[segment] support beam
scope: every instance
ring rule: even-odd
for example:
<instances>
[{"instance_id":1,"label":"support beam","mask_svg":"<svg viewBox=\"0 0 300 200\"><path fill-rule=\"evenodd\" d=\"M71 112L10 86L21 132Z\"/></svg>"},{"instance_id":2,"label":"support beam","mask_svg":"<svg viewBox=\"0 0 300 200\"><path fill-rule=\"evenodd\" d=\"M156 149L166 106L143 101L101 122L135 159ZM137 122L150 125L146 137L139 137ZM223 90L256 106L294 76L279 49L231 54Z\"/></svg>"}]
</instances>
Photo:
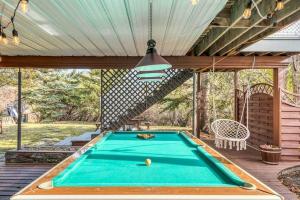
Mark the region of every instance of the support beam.
<instances>
[{"instance_id":1,"label":"support beam","mask_svg":"<svg viewBox=\"0 0 300 200\"><path fill-rule=\"evenodd\" d=\"M201 98L200 100L201 94L200 96L201 88L201 73L196 73L195 84L196 103L195 106L195 135L199 138L200 138L201 128Z\"/></svg>"},{"instance_id":2,"label":"support beam","mask_svg":"<svg viewBox=\"0 0 300 200\"><path fill-rule=\"evenodd\" d=\"M0 67L10 67L33 68L83 68L106 69L130 69L134 67L141 58L142 57L121 57L115 56L100 57L78 56L64 56L60 57L50 56L0 56ZM167 56L163 57L172 64L173 68L180 69L195 69L199 70L212 67L212 57L206 56ZM215 66L216 70L221 69L248 69L252 67L253 56L234 56L228 57L215 57L216 64ZM290 57L284 56L261 56L256 59L256 69L275 68L280 68L289 64L287 60Z\"/></svg>"},{"instance_id":3,"label":"support beam","mask_svg":"<svg viewBox=\"0 0 300 200\"><path fill-rule=\"evenodd\" d=\"M235 38L231 37L232 41L227 38L225 39L228 40L225 45L221 44L223 42L217 42L211 50L210 48L210 55L213 55L218 52L220 52L218 54L222 56L225 55L235 49L249 40L262 33L267 30L270 33L268 34L273 33L277 31L283 27L297 20L297 16L294 16L286 21L283 21L287 18L300 11L299 1L295 0L292 0L286 4L284 9L276 12L272 18L272 19L268 20L269 24L270 25L262 28L260 27L254 27L249 29L245 32L241 34L240 34ZM275 28L271 29L274 25L274 21L272 20L276 20L277 26L281 28ZM216 45L223 45L222 51L218 51L221 49ZM232 31L238 32L238 31L242 32L240 29L238 30L234 30ZM263 38L262 35L258 38Z\"/></svg>"},{"instance_id":4,"label":"support beam","mask_svg":"<svg viewBox=\"0 0 300 200\"><path fill-rule=\"evenodd\" d=\"M210 25L211 28L227 28L231 26L231 28L232 29L246 29L252 26L249 20L247 19L242 19L237 23L233 26L232 26L229 18L226 18L216 17L212 22ZM269 23L264 21L263 21L253 26L256 27L264 27L269 26Z\"/></svg>"},{"instance_id":5,"label":"support beam","mask_svg":"<svg viewBox=\"0 0 300 200\"><path fill-rule=\"evenodd\" d=\"M258 35L252 38L249 38L249 40L243 44L238 47L237 46L238 50L239 50L243 49L255 43L261 39L262 38L264 38L278 31L286 26L291 23L295 21L300 20L300 13L299 11L297 12L283 20L279 23L276 25L276 29L269 29ZM299 54L299 52L294 52L295 54ZM287 53L285 52L279 52L282 53Z\"/></svg>"},{"instance_id":6,"label":"support beam","mask_svg":"<svg viewBox=\"0 0 300 200\"><path fill-rule=\"evenodd\" d=\"M231 9L230 20L230 24L231 25L226 28L213 28L204 38L197 42L195 46L194 45L190 51L192 51L195 53L192 55L200 55L202 54L212 45L219 39L228 31L238 23L242 18L243 13L248 3L248 1L244 0L236 0L234 4ZM257 4L261 2L263 0L254 0Z\"/></svg>"},{"instance_id":7,"label":"support beam","mask_svg":"<svg viewBox=\"0 0 300 200\"><path fill-rule=\"evenodd\" d=\"M193 110L192 125L192 133L195 137L196 135L196 125L197 121L196 114L196 107L197 103L196 92L197 88L196 90L196 73L193 73Z\"/></svg>"},{"instance_id":8,"label":"support beam","mask_svg":"<svg viewBox=\"0 0 300 200\"><path fill-rule=\"evenodd\" d=\"M22 138L21 131L22 115L22 101L21 103L22 97L22 77L21 70L19 67L18 76L18 119L17 124L18 122L17 131L17 150L21 150Z\"/></svg>"},{"instance_id":9,"label":"support beam","mask_svg":"<svg viewBox=\"0 0 300 200\"><path fill-rule=\"evenodd\" d=\"M300 12L298 9L298 11L286 18L280 22L272 29L268 29L261 33L257 35L258 34L255 34L247 39L247 41L246 41L242 44L237 45L235 48L239 50L242 49L243 49L255 43L261 39L262 38L264 38L278 31L288 25L295 21L300 20ZM297 52L294 53L297 54ZM286 52L281 52L284 53Z\"/></svg>"},{"instance_id":10,"label":"support beam","mask_svg":"<svg viewBox=\"0 0 300 200\"><path fill-rule=\"evenodd\" d=\"M241 52L241 54L245 56L249 56L253 54L253 52Z\"/></svg>"},{"instance_id":11,"label":"support beam","mask_svg":"<svg viewBox=\"0 0 300 200\"><path fill-rule=\"evenodd\" d=\"M281 87L283 82L283 78L284 70L280 69L273 69L273 144L279 146L280 146L281 142L281 119L280 115L281 111L281 102L280 87Z\"/></svg>"},{"instance_id":12,"label":"support beam","mask_svg":"<svg viewBox=\"0 0 300 200\"><path fill-rule=\"evenodd\" d=\"M1 116L0 123L0 134L3 134L3 125L2 118Z\"/></svg>"},{"instance_id":13,"label":"support beam","mask_svg":"<svg viewBox=\"0 0 300 200\"><path fill-rule=\"evenodd\" d=\"M238 72L236 69L234 72L234 117L235 121L239 121L238 116L238 110L239 106L238 103L238 99L237 95L239 82L238 81Z\"/></svg>"},{"instance_id":14,"label":"support beam","mask_svg":"<svg viewBox=\"0 0 300 200\"><path fill-rule=\"evenodd\" d=\"M222 27L220 27L212 28L206 36L201 40L198 43L195 47L193 51L193 55L197 55L198 56L204 53L204 51L212 45L226 32L232 27L230 26L226 28Z\"/></svg>"},{"instance_id":15,"label":"support beam","mask_svg":"<svg viewBox=\"0 0 300 200\"><path fill-rule=\"evenodd\" d=\"M271 52L262 52L258 53L258 56L264 56L270 53Z\"/></svg>"},{"instance_id":16,"label":"support beam","mask_svg":"<svg viewBox=\"0 0 300 200\"><path fill-rule=\"evenodd\" d=\"M249 28L245 29L232 29L230 30L225 34L216 42L209 49L209 55L214 55L221 50L231 43L235 40L236 40L251 29L254 29L258 31L262 29L263 28L257 27L253 27L255 26L262 22L263 20L256 9L255 8L252 12L251 18L249 20ZM275 9L275 1L273 0L263 0L258 6L261 14L265 17L271 12Z\"/></svg>"}]
</instances>

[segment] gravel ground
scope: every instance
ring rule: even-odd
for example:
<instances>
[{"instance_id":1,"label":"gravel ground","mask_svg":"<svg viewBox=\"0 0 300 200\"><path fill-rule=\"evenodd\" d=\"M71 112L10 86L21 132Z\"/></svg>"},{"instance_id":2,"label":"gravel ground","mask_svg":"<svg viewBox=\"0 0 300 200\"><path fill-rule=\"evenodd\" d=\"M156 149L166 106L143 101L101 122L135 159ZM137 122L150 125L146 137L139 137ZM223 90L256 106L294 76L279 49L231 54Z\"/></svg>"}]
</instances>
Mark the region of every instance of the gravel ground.
<instances>
[{"instance_id":1,"label":"gravel ground","mask_svg":"<svg viewBox=\"0 0 300 200\"><path fill-rule=\"evenodd\" d=\"M297 194L300 200L300 165L298 165L296 166L282 170L279 174L278 178L282 183L283 184L289 188L290 190L291 191Z\"/></svg>"}]
</instances>

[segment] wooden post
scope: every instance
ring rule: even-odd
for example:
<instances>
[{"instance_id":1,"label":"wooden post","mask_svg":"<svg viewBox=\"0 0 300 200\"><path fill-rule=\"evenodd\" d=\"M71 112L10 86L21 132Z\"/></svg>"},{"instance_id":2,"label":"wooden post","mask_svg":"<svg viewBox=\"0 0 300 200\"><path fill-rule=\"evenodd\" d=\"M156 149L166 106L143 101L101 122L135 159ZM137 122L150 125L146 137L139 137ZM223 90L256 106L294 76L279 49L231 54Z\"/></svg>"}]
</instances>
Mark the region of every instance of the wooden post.
<instances>
[{"instance_id":1,"label":"wooden post","mask_svg":"<svg viewBox=\"0 0 300 200\"><path fill-rule=\"evenodd\" d=\"M2 118L1 116L0 123L0 134L4 133L3 132L3 125Z\"/></svg>"},{"instance_id":2,"label":"wooden post","mask_svg":"<svg viewBox=\"0 0 300 200\"><path fill-rule=\"evenodd\" d=\"M238 86L238 72L236 69L234 72L234 117L235 121L239 121L238 110L239 107L238 102L237 92Z\"/></svg>"},{"instance_id":3,"label":"wooden post","mask_svg":"<svg viewBox=\"0 0 300 200\"><path fill-rule=\"evenodd\" d=\"M273 144L279 146L281 145L281 115L280 117L281 111L281 100L280 87L282 86L283 80L283 76L284 70L276 68L277 69L273 69Z\"/></svg>"},{"instance_id":4,"label":"wooden post","mask_svg":"<svg viewBox=\"0 0 300 200\"><path fill-rule=\"evenodd\" d=\"M21 150L21 142L22 138L21 133L22 114L22 109L21 111L22 104L21 99L22 95L21 92L22 94L21 88L22 90L22 83L21 70L19 67L18 76L18 121L17 138L17 150Z\"/></svg>"},{"instance_id":5,"label":"wooden post","mask_svg":"<svg viewBox=\"0 0 300 200\"><path fill-rule=\"evenodd\" d=\"M192 133L195 137L196 133L196 112L195 108L196 102L196 80L195 71L193 74L193 105L192 103L193 109L192 124Z\"/></svg>"},{"instance_id":6,"label":"wooden post","mask_svg":"<svg viewBox=\"0 0 300 200\"><path fill-rule=\"evenodd\" d=\"M102 112L103 100L102 96L103 94L103 70L101 70L100 73L100 100L99 98L100 102L99 100L100 107L99 111L100 111L99 121L99 125L98 129L101 129L99 130L101 132L98 133L101 133L102 130L103 132L103 116L102 114L103 110Z\"/></svg>"},{"instance_id":7,"label":"wooden post","mask_svg":"<svg viewBox=\"0 0 300 200\"><path fill-rule=\"evenodd\" d=\"M199 72L200 73L196 73L195 82L195 100L195 111L194 109L195 115L194 121L195 125L195 135L199 138L200 138L201 126L201 112L200 97L201 79L201 73Z\"/></svg>"}]
</instances>

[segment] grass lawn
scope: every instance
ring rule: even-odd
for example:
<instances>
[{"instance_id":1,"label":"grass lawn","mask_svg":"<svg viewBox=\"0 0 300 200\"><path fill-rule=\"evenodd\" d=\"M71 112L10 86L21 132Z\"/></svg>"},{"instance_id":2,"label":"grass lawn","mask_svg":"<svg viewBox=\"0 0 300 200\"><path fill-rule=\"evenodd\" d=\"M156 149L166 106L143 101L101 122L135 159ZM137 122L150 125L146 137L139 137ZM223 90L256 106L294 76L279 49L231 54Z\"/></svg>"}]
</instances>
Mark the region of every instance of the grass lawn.
<instances>
[{"instance_id":1,"label":"grass lawn","mask_svg":"<svg viewBox=\"0 0 300 200\"><path fill-rule=\"evenodd\" d=\"M22 146L37 146L39 145L50 146L60 141L67 137L80 135L83 133L93 131L95 130L95 125L91 124L76 122L61 122L57 123L26 123L22 124ZM16 148L17 138L17 125L7 125L3 127L3 132L0 136L0 158L2 158L5 151ZM184 127L160 126L150 126L150 130L183 130L187 131L192 129ZM147 127L141 127L145 129Z\"/></svg>"},{"instance_id":2,"label":"grass lawn","mask_svg":"<svg viewBox=\"0 0 300 200\"><path fill-rule=\"evenodd\" d=\"M49 146L67 137L79 135L85 132L94 131L96 126L93 124L65 122L62 123L26 123L22 124L22 145L29 146L45 145ZM3 131L0 135L0 153L10 149L15 149L17 141L16 142L17 136L17 125L5 125Z\"/></svg>"}]
</instances>

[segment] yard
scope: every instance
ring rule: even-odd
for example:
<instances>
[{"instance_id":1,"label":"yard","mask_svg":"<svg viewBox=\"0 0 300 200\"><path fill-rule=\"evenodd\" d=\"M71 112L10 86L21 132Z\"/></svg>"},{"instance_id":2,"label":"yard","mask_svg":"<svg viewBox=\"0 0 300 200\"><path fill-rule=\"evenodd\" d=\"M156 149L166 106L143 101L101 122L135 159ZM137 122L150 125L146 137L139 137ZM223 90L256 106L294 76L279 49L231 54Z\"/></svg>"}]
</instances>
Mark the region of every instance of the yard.
<instances>
[{"instance_id":1,"label":"yard","mask_svg":"<svg viewBox=\"0 0 300 200\"><path fill-rule=\"evenodd\" d=\"M50 146L60 141L67 137L80 135L83 133L93 131L95 130L95 126L93 123L75 122L58 122L56 123L26 123L22 124L22 145L26 147L31 146L38 146L42 145L46 146ZM8 125L4 126L3 130L3 134L0 134L0 158L2 157L1 154L10 149L16 148L17 138L17 125ZM166 126L152 126L150 130L191 130L185 127ZM141 128L146 128L145 126Z\"/></svg>"},{"instance_id":2,"label":"yard","mask_svg":"<svg viewBox=\"0 0 300 200\"><path fill-rule=\"evenodd\" d=\"M52 145L61 140L67 137L72 136L76 136L86 132L95 130L95 125L90 123L90 124L86 123L76 122L62 122L60 123L26 123L22 124L22 145L25 146ZM16 148L17 136L17 125L6 125L3 130L3 134L0 134L0 153L10 149Z\"/></svg>"}]
</instances>

